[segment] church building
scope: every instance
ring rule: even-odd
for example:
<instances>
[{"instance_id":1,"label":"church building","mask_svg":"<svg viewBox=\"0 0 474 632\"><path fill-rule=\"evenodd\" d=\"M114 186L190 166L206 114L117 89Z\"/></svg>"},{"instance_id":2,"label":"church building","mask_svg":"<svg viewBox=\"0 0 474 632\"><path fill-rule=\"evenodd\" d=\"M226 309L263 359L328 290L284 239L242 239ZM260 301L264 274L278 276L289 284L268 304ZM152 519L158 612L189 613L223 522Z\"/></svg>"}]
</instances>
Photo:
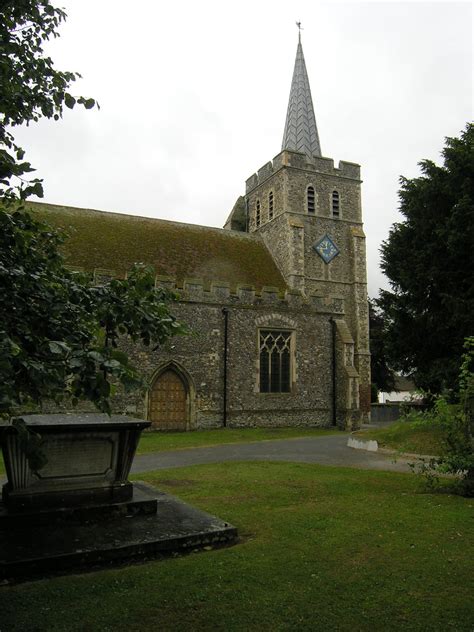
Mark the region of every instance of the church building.
<instances>
[{"instance_id":1,"label":"church building","mask_svg":"<svg viewBox=\"0 0 474 632\"><path fill-rule=\"evenodd\" d=\"M177 336L157 351L137 346L127 348L133 362L144 374L150 387L146 393L118 394L113 402L114 411L150 419L154 428L168 430L247 426L331 426L354 428L369 417L370 405L370 366L365 241L362 224L360 166L343 160L335 167L333 160L322 156L302 45L299 39L281 149L280 153L245 180L245 192L237 201L222 229L92 210L35 203L30 204L35 214L68 234L64 252L68 266L94 272L97 281L124 275L136 261L155 266L157 284L177 291L180 299L170 307L179 321L189 324L191 336Z\"/></svg>"}]
</instances>

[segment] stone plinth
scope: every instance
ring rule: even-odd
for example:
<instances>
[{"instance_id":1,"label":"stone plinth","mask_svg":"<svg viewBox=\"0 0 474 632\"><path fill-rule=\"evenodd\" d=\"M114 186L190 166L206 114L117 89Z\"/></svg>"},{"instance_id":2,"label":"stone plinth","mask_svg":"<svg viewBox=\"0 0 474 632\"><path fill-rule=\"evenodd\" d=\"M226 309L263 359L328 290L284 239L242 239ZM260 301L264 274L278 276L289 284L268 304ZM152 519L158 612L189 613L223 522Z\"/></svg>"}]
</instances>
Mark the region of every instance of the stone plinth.
<instances>
[{"instance_id":1,"label":"stone plinth","mask_svg":"<svg viewBox=\"0 0 474 632\"><path fill-rule=\"evenodd\" d=\"M55 520L42 524L39 520L43 512L33 514L34 523L30 523L30 516L24 516L22 521L0 506L0 581L6 579L15 581L70 572L83 572L105 567L187 553L204 548L216 548L233 544L237 541L237 528L216 517L193 507L168 494L156 490L140 482L135 482L132 502L116 504L114 516L98 515L95 505L93 519L89 508L84 507L79 510L54 510ZM150 502L155 507L154 511L150 511Z\"/></svg>"},{"instance_id":2,"label":"stone plinth","mask_svg":"<svg viewBox=\"0 0 474 632\"><path fill-rule=\"evenodd\" d=\"M125 502L132 498L133 488L128 476L142 430L150 426L150 422L121 416L111 416L96 414L54 414L50 415L32 415L22 417L27 427L40 435L42 440L41 448L47 459L47 464L38 471L31 471L25 454L20 445L20 439L15 429L7 423L0 424L0 428L3 432L3 452L8 481L3 487L3 502L10 511L28 511L35 508L73 507L81 504Z\"/></svg>"}]
</instances>

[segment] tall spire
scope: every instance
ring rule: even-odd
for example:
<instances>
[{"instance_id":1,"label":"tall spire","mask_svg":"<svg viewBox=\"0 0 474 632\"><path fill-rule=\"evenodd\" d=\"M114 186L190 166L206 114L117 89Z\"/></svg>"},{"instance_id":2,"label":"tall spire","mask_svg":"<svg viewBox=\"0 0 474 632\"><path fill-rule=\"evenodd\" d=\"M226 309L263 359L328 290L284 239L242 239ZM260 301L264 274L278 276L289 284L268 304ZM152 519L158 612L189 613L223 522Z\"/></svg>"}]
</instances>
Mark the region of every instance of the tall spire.
<instances>
[{"instance_id":1,"label":"tall spire","mask_svg":"<svg viewBox=\"0 0 474 632\"><path fill-rule=\"evenodd\" d=\"M299 30L298 45L291 87L286 120L282 144L282 150L286 149L307 154L309 156L321 156L321 151L311 94L301 42L301 25L297 23Z\"/></svg>"}]
</instances>

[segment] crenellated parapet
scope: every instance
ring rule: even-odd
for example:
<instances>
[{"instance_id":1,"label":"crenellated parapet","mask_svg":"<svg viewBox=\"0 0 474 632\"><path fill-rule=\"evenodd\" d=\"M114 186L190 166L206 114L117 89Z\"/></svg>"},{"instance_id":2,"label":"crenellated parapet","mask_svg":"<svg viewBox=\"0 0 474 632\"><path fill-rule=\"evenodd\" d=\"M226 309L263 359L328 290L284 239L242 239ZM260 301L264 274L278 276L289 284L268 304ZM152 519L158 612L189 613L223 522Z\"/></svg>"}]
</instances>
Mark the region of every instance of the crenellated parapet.
<instances>
[{"instance_id":1,"label":"crenellated parapet","mask_svg":"<svg viewBox=\"0 0 474 632\"><path fill-rule=\"evenodd\" d=\"M360 180L360 167L358 164L346 161L340 161L337 167L334 166L334 160L329 158L312 156L310 157L306 154L288 150L284 150L271 161L267 163L246 180L246 193L249 193L264 182L282 168L286 167L304 170L328 175L332 175L356 180Z\"/></svg>"},{"instance_id":2,"label":"crenellated parapet","mask_svg":"<svg viewBox=\"0 0 474 632\"><path fill-rule=\"evenodd\" d=\"M288 309L305 310L322 313L344 314L344 299L340 297L314 294L305 295L298 289L279 288L272 286L265 286L258 288L252 285L238 285L234 288L229 282L216 280L208 283L198 278L187 278L180 282L171 277L162 275L155 275L155 287L166 289L177 294L180 302L194 302L223 305L230 305L246 307L272 305L277 305ZM104 284L114 278L123 278L113 270L95 269L93 273L93 281L97 284ZM76 268L74 270L79 272L80 270Z\"/></svg>"},{"instance_id":3,"label":"crenellated parapet","mask_svg":"<svg viewBox=\"0 0 474 632\"><path fill-rule=\"evenodd\" d=\"M178 293L180 302L195 302L240 307L254 307L277 306L291 310L303 310L318 313L344 314L344 301L341 297L313 295L305 296L301 291L293 289L285 289L269 286L259 288L249 285L238 285L234 288L227 282L217 280L210 283L206 283L199 279L185 279L182 284L177 285L171 277L156 277L156 287L164 287Z\"/></svg>"}]
</instances>

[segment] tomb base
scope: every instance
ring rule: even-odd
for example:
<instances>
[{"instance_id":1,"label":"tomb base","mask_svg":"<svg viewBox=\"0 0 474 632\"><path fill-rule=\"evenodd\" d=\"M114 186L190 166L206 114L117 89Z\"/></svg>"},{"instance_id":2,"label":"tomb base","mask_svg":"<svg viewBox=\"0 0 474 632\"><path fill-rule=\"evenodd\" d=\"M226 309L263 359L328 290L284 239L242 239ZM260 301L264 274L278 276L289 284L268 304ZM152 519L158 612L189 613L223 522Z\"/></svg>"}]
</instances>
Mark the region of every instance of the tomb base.
<instances>
[{"instance_id":1,"label":"tomb base","mask_svg":"<svg viewBox=\"0 0 474 632\"><path fill-rule=\"evenodd\" d=\"M74 508L27 514L23 512L15 514L0 504L0 578L15 581L74 572L84 572L106 567L145 561L175 554L182 554L207 547L217 548L235 543L237 536L237 529L225 521L193 507L169 494L158 491L143 483L138 482L133 484L134 490L132 501L114 505Z\"/></svg>"},{"instance_id":2,"label":"tomb base","mask_svg":"<svg viewBox=\"0 0 474 632\"><path fill-rule=\"evenodd\" d=\"M236 528L220 519L197 509L168 494L156 490L143 483L130 483L128 477L141 432L150 422L124 417L86 414L82 415L34 415L22 417L28 429L38 434L48 463L39 470L31 470L17 430L10 423L0 422L3 452L8 482L4 485L0 510L0 579L17 580L69 572L80 572L114 564L122 564L209 547L232 544L237 538Z\"/></svg>"}]
</instances>

